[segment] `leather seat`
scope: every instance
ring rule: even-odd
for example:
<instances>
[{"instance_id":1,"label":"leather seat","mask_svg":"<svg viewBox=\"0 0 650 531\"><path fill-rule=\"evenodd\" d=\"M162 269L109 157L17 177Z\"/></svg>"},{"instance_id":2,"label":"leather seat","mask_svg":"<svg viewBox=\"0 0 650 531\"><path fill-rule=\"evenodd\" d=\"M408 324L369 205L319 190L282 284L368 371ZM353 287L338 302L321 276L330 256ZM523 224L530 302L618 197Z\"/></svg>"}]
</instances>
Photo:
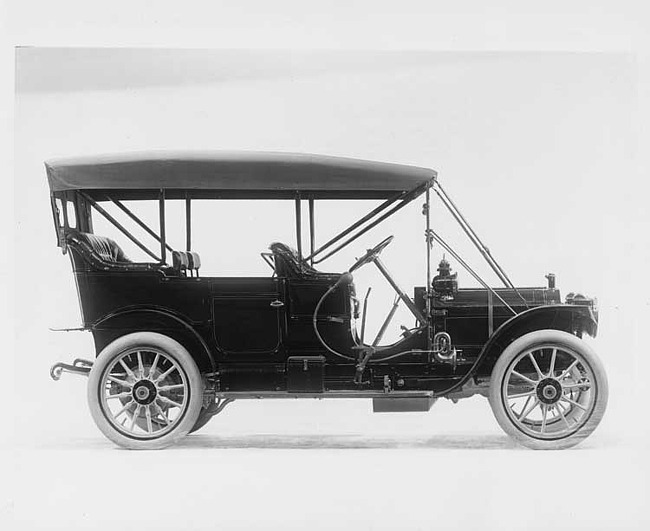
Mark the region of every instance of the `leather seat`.
<instances>
[{"instance_id":1,"label":"leather seat","mask_svg":"<svg viewBox=\"0 0 650 531\"><path fill-rule=\"evenodd\" d=\"M278 277L305 279L327 279L338 278L339 274L333 273L324 273L317 270L305 262L300 260L296 251L284 243L274 242L269 247L273 254L276 273Z\"/></svg>"},{"instance_id":2,"label":"leather seat","mask_svg":"<svg viewBox=\"0 0 650 531\"><path fill-rule=\"evenodd\" d=\"M67 242L83 251L91 254L93 258L109 264L132 263L118 244L110 238L89 233L72 230L66 235Z\"/></svg>"}]
</instances>

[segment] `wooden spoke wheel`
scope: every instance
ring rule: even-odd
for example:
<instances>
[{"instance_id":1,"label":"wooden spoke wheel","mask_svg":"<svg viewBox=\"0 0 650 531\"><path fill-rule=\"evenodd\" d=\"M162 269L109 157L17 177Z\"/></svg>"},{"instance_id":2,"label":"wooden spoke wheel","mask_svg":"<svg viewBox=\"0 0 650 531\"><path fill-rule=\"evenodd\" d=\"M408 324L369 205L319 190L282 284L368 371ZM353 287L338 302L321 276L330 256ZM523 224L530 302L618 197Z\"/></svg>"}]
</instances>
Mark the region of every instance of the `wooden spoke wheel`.
<instances>
[{"instance_id":1,"label":"wooden spoke wheel","mask_svg":"<svg viewBox=\"0 0 650 531\"><path fill-rule=\"evenodd\" d=\"M123 336L109 345L100 353L89 375L88 394L89 407L94 420L102 432L117 445L132 449L157 449L171 445L190 431L197 421L202 405L203 385L198 368L186 349L173 339L157 333L141 332Z\"/></svg>"}]
</instances>

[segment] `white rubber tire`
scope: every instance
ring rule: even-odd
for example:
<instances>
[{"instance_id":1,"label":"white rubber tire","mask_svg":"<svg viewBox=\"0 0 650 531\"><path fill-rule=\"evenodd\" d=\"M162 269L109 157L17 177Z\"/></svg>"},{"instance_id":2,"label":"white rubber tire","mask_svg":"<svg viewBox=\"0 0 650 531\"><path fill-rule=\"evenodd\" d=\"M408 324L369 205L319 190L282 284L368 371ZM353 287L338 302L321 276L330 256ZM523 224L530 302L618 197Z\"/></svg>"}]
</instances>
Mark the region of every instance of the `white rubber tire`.
<instances>
[{"instance_id":1,"label":"white rubber tire","mask_svg":"<svg viewBox=\"0 0 650 531\"><path fill-rule=\"evenodd\" d=\"M151 332L137 332L120 337L104 348L97 358L90 372L87 391L87 396L90 412L97 426L107 438L123 448L138 450L162 449L176 443L188 433L196 423L201 410L203 399L203 383L198 367L188 352L180 343L162 334ZM186 376L189 395L189 402L182 416L172 430L157 438L143 439L132 438L118 431L106 417L100 399L106 369L111 366L115 359L128 350L147 347L155 348L164 352L166 356L173 358L180 367Z\"/></svg>"},{"instance_id":2,"label":"white rubber tire","mask_svg":"<svg viewBox=\"0 0 650 531\"><path fill-rule=\"evenodd\" d=\"M599 424L606 409L608 398L608 384L606 375L601 362L593 350L581 339L571 334L556 330L541 330L524 335L513 342L506 348L497 361L492 372L489 393L489 402L497 421L503 430L515 441L531 449L548 450L566 449L575 446L591 434ZM519 354L536 346L551 344L567 348L582 357L581 363L587 363L594 376L594 383L596 396L593 408L584 424L575 432L556 439L545 439L537 438L521 431L513 422L506 411L502 391L504 378L510 366Z\"/></svg>"}]
</instances>

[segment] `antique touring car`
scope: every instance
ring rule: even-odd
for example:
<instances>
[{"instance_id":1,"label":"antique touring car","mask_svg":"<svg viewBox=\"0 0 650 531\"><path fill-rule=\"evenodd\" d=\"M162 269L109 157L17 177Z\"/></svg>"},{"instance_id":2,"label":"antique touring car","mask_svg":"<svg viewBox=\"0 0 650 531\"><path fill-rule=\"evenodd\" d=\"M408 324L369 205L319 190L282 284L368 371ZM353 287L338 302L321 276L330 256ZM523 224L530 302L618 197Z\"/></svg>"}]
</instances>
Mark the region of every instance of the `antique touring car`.
<instances>
[{"instance_id":1,"label":"antique touring car","mask_svg":"<svg viewBox=\"0 0 650 531\"><path fill-rule=\"evenodd\" d=\"M210 153L149 153L55 160L46 163L58 246L71 257L84 329L92 333L96 351L93 361L80 359L52 366L51 376L58 380L63 371L88 376L88 403L98 428L116 444L133 449L162 448L199 429L233 400L268 398L372 398L374 412L428 411L438 396L454 400L478 394L488 397L499 425L518 442L535 449L567 448L578 443L594 430L604 414L608 393L607 380L600 361L581 336L596 336L598 315L594 299L572 293L562 302L551 273L544 287L516 288L442 187L433 169L304 154L214 152ZM272 268L265 277L209 277L200 275L201 259L192 246L192 206L198 201L222 201L243 199L285 200L295 211L296 249L284 242L274 242L260 254ZM379 256L394 238L388 235L341 273L325 273L314 267L422 196L425 278L409 294L402 290ZM504 285L491 288L430 225L430 198L437 195ZM367 297L360 303L354 288L353 272L372 263L396 293L395 303L372 342L364 340ZM379 205L327 241L317 246L313 215L318 201L373 200ZM152 259L145 262L131 261L115 240L92 230L101 217ZM173 249L166 236L166 215L172 202L184 208L185 249ZM382 337L401 302L416 322L392 344L381 345ZM476 280L482 288L461 288L444 256L432 278L431 252L435 246ZM108 210L111 205L157 243L153 251ZM134 212L132 204L153 203L158 219L158 231ZM303 248L303 209L308 209L309 249Z\"/></svg>"}]
</instances>

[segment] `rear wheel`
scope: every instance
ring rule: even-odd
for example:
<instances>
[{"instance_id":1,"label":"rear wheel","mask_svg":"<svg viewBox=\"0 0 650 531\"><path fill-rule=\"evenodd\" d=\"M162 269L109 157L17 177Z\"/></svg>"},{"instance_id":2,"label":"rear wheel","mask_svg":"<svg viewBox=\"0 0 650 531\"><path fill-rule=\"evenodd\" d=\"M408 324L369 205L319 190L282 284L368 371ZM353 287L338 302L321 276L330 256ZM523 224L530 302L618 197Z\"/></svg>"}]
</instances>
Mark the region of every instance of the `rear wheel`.
<instances>
[{"instance_id":1,"label":"rear wheel","mask_svg":"<svg viewBox=\"0 0 650 531\"><path fill-rule=\"evenodd\" d=\"M121 337L110 344L100 353L89 375L88 390L88 401L92 417L99 428L107 437L120 446L131 449L159 449L173 444L189 432L196 423L201 409L203 397L203 383L197 366L185 348L176 341L161 334L149 332L138 332Z\"/></svg>"},{"instance_id":2,"label":"rear wheel","mask_svg":"<svg viewBox=\"0 0 650 531\"><path fill-rule=\"evenodd\" d=\"M535 449L561 449L576 445L594 431L605 412L608 396L608 384L602 364L591 348L579 338L565 332L554 330L543 330L524 335L507 347L496 363L492 373L489 396L490 405L499 424L510 436L523 445Z\"/></svg>"}]
</instances>

